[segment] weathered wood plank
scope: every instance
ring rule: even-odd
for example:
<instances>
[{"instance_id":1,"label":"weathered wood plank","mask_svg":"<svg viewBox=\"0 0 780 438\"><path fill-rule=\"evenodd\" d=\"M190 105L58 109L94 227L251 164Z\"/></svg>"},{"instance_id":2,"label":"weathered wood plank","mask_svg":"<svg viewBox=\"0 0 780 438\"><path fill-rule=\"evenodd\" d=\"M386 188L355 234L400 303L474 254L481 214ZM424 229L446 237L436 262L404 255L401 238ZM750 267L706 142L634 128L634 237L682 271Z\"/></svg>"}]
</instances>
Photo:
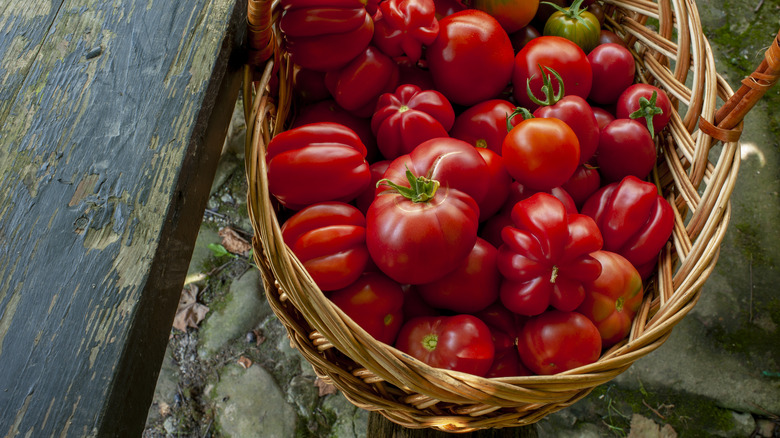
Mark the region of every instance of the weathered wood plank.
<instances>
[{"instance_id":1,"label":"weathered wood plank","mask_svg":"<svg viewBox=\"0 0 780 438\"><path fill-rule=\"evenodd\" d=\"M142 0L104 2L95 0L31 1L0 2L0 77L2 81L0 116L0 436L140 436L151 398L192 249L240 81L237 47L243 41L245 0L196 0L185 2Z\"/></svg>"}]
</instances>

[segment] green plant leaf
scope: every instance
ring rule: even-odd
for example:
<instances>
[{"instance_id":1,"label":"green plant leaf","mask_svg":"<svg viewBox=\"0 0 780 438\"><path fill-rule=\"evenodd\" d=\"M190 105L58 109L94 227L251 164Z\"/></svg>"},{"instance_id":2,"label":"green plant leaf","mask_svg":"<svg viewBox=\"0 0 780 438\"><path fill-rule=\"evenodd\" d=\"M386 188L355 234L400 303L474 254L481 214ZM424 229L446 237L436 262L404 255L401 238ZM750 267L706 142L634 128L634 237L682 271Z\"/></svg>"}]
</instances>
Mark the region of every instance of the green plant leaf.
<instances>
[{"instance_id":1,"label":"green plant leaf","mask_svg":"<svg viewBox=\"0 0 780 438\"><path fill-rule=\"evenodd\" d=\"M230 254L224 246L220 244L210 243L208 247L216 257L223 257Z\"/></svg>"}]
</instances>

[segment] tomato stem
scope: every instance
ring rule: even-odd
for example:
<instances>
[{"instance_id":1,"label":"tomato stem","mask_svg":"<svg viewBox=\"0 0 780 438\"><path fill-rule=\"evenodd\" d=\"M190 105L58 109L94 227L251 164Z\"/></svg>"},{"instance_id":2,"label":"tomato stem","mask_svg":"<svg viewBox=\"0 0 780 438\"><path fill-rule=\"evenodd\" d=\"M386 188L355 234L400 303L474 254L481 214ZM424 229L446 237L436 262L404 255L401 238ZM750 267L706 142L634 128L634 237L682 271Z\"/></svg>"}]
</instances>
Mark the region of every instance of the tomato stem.
<instances>
[{"instance_id":1,"label":"tomato stem","mask_svg":"<svg viewBox=\"0 0 780 438\"><path fill-rule=\"evenodd\" d=\"M587 11L587 7L581 9L581 5L584 0L574 0L568 8L564 8L558 5L551 2L539 2L542 4L546 4L551 6L559 12L569 19L578 21L583 24L590 29L591 24L586 20L581 17L582 13Z\"/></svg>"},{"instance_id":2,"label":"tomato stem","mask_svg":"<svg viewBox=\"0 0 780 438\"><path fill-rule=\"evenodd\" d=\"M553 105L559 101L564 97L565 91L563 79L558 72L551 68L538 64L539 69L542 75L543 84L541 90L544 95L544 100L537 99L530 87L531 78L527 78L527 93L530 99L536 104L542 106L549 106ZM545 69L555 77L558 85L558 92L554 93L552 81L549 74L545 74Z\"/></svg>"},{"instance_id":3,"label":"tomato stem","mask_svg":"<svg viewBox=\"0 0 780 438\"><path fill-rule=\"evenodd\" d=\"M390 187L390 191L394 191L400 194L406 198L416 203L427 202L433 198L440 185L439 181L420 176L416 178L407 167L406 174L410 187L401 186L386 178L378 181L376 185L377 189L382 185ZM380 193L380 195L386 193L387 191Z\"/></svg>"},{"instance_id":4,"label":"tomato stem","mask_svg":"<svg viewBox=\"0 0 780 438\"><path fill-rule=\"evenodd\" d=\"M649 100L644 97L639 97L639 108L628 116L632 119L636 119L641 117L645 118L648 129L652 137L654 138L654 131L653 120L654 116L663 114L663 109L656 105L657 96L657 92L653 91L651 98Z\"/></svg>"},{"instance_id":5,"label":"tomato stem","mask_svg":"<svg viewBox=\"0 0 780 438\"><path fill-rule=\"evenodd\" d=\"M552 269L552 271L550 279L550 283L555 283L559 272L559 269L557 265L554 265Z\"/></svg>"},{"instance_id":6,"label":"tomato stem","mask_svg":"<svg viewBox=\"0 0 780 438\"><path fill-rule=\"evenodd\" d=\"M531 112L527 109L523 107L516 107L512 113L507 115L506 118L507 132L511 131L514 127L511 122L511 121L515 116L522 115L523 119L526 120L530 119L535 118Z\"/></svg>"},{"instance_id":7,"label":"tomato stem","mask_svg":"<svg viewBox=\"0 0 780 438\"><path fill-rule=\"evenodd\" d=\"M622 312L624 304L624 299L623 297L619 297L616 301L616 303L615 308L617 312Z\"/></svg>"},{"instance_id":8,"label":"tomato stem","mask_svg":"<svg viewBox=\"0 0 780 438\"><path fill-rule=\"evenodd\" d=\"M438 341L438 336L435 334L427 334L422 340L422 344L425 349L430 352L434 351L436 349Z\"/></svg>"}]
</instances>

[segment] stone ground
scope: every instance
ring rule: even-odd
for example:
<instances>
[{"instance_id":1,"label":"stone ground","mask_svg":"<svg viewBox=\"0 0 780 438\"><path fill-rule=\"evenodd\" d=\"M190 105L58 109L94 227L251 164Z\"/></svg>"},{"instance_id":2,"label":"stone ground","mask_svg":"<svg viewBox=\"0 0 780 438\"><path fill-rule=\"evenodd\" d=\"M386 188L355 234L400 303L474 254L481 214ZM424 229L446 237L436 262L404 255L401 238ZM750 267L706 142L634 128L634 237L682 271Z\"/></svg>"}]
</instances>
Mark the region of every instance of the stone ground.
<instances>
[{"instance_id":1,"label":"stone ground","mask_svg":"<svg viewBox=\"0 0 780 438\"><path fill-rule=\"evenodd\" d=\"M746 119L742 142L743 157L738 184L732 199L733 214L717 267L705 286L699 303L677 327L664 345L635 364L625 373L581 401L536 423L540 437L599 437L603 436L658 437L780 437L780 298L777 294L780 229L780 116L780 87L770 91ZM282 327L264 300L259 274L246 255L221 254L208 246L223 242L218 230L228 226L247 237L253 232L246 214L246 184L243 171L244 118L238 106L189 269L188 287L197 286L197 301L209 307L206 318L184 332L173 328L143 437L366 437L367 412L354 407L340 393L330 394L327 386L319 385L311 368L291 346ZM780 0L697 0L705 31L712 44L719 71L733 87L756 67L779 26Z\"/></svg>"}]
</instances>

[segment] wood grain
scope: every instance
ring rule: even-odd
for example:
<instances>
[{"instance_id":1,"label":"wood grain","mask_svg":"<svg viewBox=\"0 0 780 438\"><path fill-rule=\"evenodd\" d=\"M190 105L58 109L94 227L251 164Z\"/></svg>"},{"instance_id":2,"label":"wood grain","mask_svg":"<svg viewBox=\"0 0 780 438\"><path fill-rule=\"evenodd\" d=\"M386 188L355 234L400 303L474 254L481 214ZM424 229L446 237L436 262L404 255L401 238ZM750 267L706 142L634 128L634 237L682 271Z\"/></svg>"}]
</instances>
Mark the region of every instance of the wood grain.
<instances>
[{"instance_id":1,"label":"wood grain","mask_svg":"<svg viewBox=\"0 0 780 438\"><path fill-rule=\"evenodd\" d=\"M246 1L223 0L102 2L94 0L48 1L10 1L0 3L0 258L0 436L140 436L142 430L195 239L239 86L245 25Z\"/></svg>"}]
</instances>

